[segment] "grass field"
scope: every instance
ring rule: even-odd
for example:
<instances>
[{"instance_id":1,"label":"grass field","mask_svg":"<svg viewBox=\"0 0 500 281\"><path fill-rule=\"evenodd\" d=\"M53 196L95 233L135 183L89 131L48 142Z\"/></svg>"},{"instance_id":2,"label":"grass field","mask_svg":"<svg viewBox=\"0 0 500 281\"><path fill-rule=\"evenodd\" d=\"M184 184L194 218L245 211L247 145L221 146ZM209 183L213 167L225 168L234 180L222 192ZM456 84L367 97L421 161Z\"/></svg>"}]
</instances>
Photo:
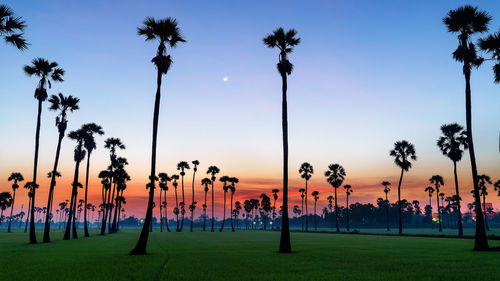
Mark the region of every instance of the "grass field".
<instances>
[{"instance_id":1,"label":"grass field","mask_svg":"<svg viewBox=\"0 0 500 281\"><path fill-rule=\"evenodd\" d=\"M357 280L500 280L500 252L472 252L473 240L464 239L347 235L312 233L292 233L293 254L278 254L279 232L251 231L227 232L161 233L157 231L151 233L149 245L149 256L128 256L128 252L135 244L140 230L123 230L116 234L65 241L61 241L62 233L53 233L53 243L47 244L28 245L28 236L24 232L0 233L0 255L1 261L0 280ZM490 241L491 246L500 246L500 241Z\"/></svg>"}]
</instances>

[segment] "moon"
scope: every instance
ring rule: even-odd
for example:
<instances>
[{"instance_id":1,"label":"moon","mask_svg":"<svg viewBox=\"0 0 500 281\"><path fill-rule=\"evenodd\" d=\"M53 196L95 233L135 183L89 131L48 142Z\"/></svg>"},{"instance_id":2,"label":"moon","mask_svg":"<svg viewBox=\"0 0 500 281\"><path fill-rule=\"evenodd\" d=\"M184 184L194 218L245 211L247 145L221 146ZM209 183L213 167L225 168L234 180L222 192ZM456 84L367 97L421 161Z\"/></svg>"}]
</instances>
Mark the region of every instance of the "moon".
<instances>
[{"instance_id":1,"label":"moon","mask_svg":"<svg viewBox=\"0 0 500 281\"><path fill-rule=\"evenodd\" d=\"M223 79L224 82L227 82L229 80L227 76L224 76Z\"/></svg>"}]
</instances>

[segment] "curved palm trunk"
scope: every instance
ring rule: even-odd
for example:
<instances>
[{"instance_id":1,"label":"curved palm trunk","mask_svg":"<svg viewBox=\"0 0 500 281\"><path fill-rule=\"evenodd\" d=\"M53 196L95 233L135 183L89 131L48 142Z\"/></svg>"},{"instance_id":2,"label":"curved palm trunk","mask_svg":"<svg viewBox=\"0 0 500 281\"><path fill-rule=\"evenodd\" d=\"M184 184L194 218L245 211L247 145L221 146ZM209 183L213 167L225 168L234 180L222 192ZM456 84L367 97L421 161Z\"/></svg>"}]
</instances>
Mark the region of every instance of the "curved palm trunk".
<instances>
[{"instance_id":1,"label":"curved palm trunk","mask_svg":"<svg viewBox=\"0 0 500 281\"><path fill-rule=\"evenodd\" d=\"M349 228L349 213L348 194L346 197L346 205L347 203L346 210L346 214L347 216L346 215L347 223L347 231L351 230Z\"/></svg>"},{"instance_id":2,"label":"curved palm trunk","mask_svg":"<svg viewBox=\"0 0 500 281\"><path fill-rule=\"evenodd\" d=\"M233 194L235 193L231 192L230 203L230 210L231 224L232 232L235 232L233 218Z\"/></svg>"},{"instance_id":3,"label":"curved palm trunk","mask_svg":"<svg viewBox=\"0 0 500 281\"><path fill-rule=\"evenodd\" d=\"M50 214L52 213L52 209L54 188L56 184L56 177L55 173L57 170L60 152L62 140L64 137L64 131L63 131L59 133L58 142L56 150L56 155L54 163L53 170L51 178L51 184L50 184L48 200L47 207L47 211L45 221L44 234L43 238L43 242L46 243L50 242Z\"/></svg>"},{"instance_id":4,"label":"curved palm trunk","mask_svg":"<svg viewBox=\"0 0 500 281\"><path fill-rule=\"evenodd\" d=\"M156 168L156 148L157 140L158 122L159 116L161 81L161 72L158 68L157 75L157 89L156 93L154 111L153 124L152 147L151 167L150 180L151 180L150 185L148 203L145 221L138 241L136 246L130 253L131 255L142 254L146 254L146 248L148 240L149 233L149 229L151 224L154 195Z\"/></svg>"},{"instance_id":5,"label":"curved palm trunk","mask_svg":"<svg viewBox=\"0 0 500 281\"><path fill-rule=\"evenodd\" d=\"M35 230L35 211L34 213L35 198L37 179L37 170L38 162L39 144L40 130L41 122L42 104L42 100L38 98L38 107L37 122L35 138L35 153L34 158L33 183L34 185L32 189L31 205L32 207L30 211L30 244L36 244L37 240Z\"/></svg>"},{"instance_id":6,"label":"curved palm trunk","mask_svg":"<svg viewBox=\"0 0 500 281\"><path fill-rule=\"evenodd\" d=\"M283 158L284 162L283 167L283 206L282 227L280 240L279 253L291 253L290 229L289 228L288 205L288 135L287 112L287 77L285 72L281 73L282 79L282 116L283 150Z\"/></svg>"},{"instance_id":7,"label":"curved palm trunk","mask_svg":"<svg viewBox=\"0 0 500 281\"><path fill-rule=\"evenodd\" d=\"M222 232L225 224L226 204L226 193L228 192L224 191L224 198L223 213L223 218L221 227L219 231L220 232Z\"/></svg>"},{"instance_id":8,"label":"curved palm trunk","mask_svg":"<svg viewBox=\"0 0 500 281\"><path fill-rule=\"evenodd\" d=\"M112 226L112 222L111 217L112 219L113 208L116 212L116 200L115 194L116 188L116 183L113 184L113 189L111 195L110 201L109 202L109 206L110 210L109 213L109 217L107 218L108 222L108 233L112 233L113 231ZM115 202L114 204L111 203Z\"/></svg>"},{"instance_id":9,"label":"curved palm trunk","mask_svg":"<svg viewBox=\"0 0 500 281\"><path fill-rule=\"evenodd\" d=\"M182 193L182 199L181 203L183 203L181 208L184 209L185 207L185 201L184 184L184 180L183 182L184 176L181 177ZM186 212L181 212L181 223L180 230L178 231L182 232L183 228L184 218L184 213Z\"/></svg>"},{"instance_id":10,"label":"curved palm trunk","mask_svg":"<svg viewBox=\"0 0 500 281\"><path fill-rule=\"evenodd\" d=\"M455 185L457 200L456 205L457 203L458 221L458 234L459 236L463 236L463 232L462 217L460 202L459 198L459 187L458 183L457 170L456 161L454 161L454 175Z\"/></svg>"},{"instance_id":11,"label":"curved palm trunk","mask_svg":"<svg viewBox=\"0 0 500 281\"><path fill-rule=\"evenodd\" d=\"M334 187L335 193L335 214L336 228L336 232L340 232L339 225L338 215L338 211L337 194L337 187Z\"/></svg>"},{"instance_id":12,"label":"curved palm trunk","mask_svg":"<svg viewBox=\"0 0 500 281\"><path fill-rule=\"evenodd\" d=\"M213 179L211 184L212 186L212 203L211 201L212 205L211 212L212 216L211 227L211 232L214 232L214 188Z\"/></svg>"},{"instance_id":13,"label":"curved palm trunk","mask_svg":"<svg viewBox=\"0 0 500 281\"><path fill-rule=\"evenodd\" d=\"M402 234L402 214L401 197L401 185L403 177L404 169L402 169L398 186L398 212L399 230L399 234Z\"/></svg>"},{"instance_id":14,"label":"curved palm trunk","mask_svg":"<svg viewBox=\"0 0 500 281\"><path fill-rule=\"evenodd\" d=\"M79 174L79 169L80 161L77 161L75 165L74 177L72 191L68 219L63 240L68 240L70 239L71 227L71 223L73 219L73 238L78 238L77 237L75 237L76 232L75 225L74 226L75 221L74 216L75 218L76 204L77 194L77 190L78 186L77 186Z\"/></svg>"},{"instance_id":15,"label":"curved palm trunk","mask_svg":"<svg viewBox=\"0 0 500 281\"><path fill-rule=\"evenodd\" d=\"M91 153L92 152L88 151L87 159L86 174L85 190L84 201L84 237L89 237L88 227L87 220L87 208L88 188L89 171L90 163L90 159Z\"/></svg>"},{"instance_id":16,"label":"curved palm trunk","mask_svg":"<svg viewBox=\"0 0 500 281\"><path fill-rule=\"evenodd\" d=\"M14 188L13 193L13 198L11 208L10 217L8 227L8 232L11 232L11 228L12 216L14 207L15 199L16 191Z\"/></svg>"},{"instance_id":17,"label":"curved palm trunk","mask_svg":"<svg viewBox=\"0 0 500 281\"><path fill-rule=\"evenodd\" d=\"M438 195L439 193L436 188L437 207L438 215L438 220L439 232L442 232L442 225L441 212L441 208L439 204L439 195Z\"/></svg>"},{"instance_id":18,"label":"curved palm trunk","mask_svg":"<svg viewBox=\"0 0 500 281\"><path fill-rule=\"evenodd\" d=\"M119 191L118 190L115 199L115 207L113 221L112 225L111 230L113 233L117 232L117 224L118 212L120 208L119 204L122 204L118 202ZM160 193L161 195L161 190ZM161 208L161 203L160 206ZM160 212L161 214L161 211Z\"/></svg>"},{"instance_id":19,"label":"curved palm trunk","mask_svg":"<svg viewBox=\"0 0 500 281\"><path fill-rule=\"evenodd\" d=\"M307 198L308 194L308 180L306 180L305 189L305 211L306 209L305 218L305 230L307 233L308 229L308 202Z\"/></svg>"},{"instance_id":20,"label":"curved palm trunk","mask_svg":"<svg viewBox=\"0 0 500 281\"><path fill-rule=\"evenodd\" d=\"M387 227L387 231L390 231L389 214L389 206L388 195L386 192L386 215Z\"/></svg>"},{"instance_id":21,"label":"curved palm trunk","mask_svg":"<svg viewBox=\"0 0 500 281\"><path fill-rule=\"evenodd\" d=\"M109 210L109 203L108 203L110 200L111 189L107 189L109 190L105 191L105 198L107 192L107 199L106 199L104 208L103 213L101 227L101 231L100 235L105 235L106 224ZM111 183L111 179L110 177L110 181Z\"/></svg>"}]
</instances>

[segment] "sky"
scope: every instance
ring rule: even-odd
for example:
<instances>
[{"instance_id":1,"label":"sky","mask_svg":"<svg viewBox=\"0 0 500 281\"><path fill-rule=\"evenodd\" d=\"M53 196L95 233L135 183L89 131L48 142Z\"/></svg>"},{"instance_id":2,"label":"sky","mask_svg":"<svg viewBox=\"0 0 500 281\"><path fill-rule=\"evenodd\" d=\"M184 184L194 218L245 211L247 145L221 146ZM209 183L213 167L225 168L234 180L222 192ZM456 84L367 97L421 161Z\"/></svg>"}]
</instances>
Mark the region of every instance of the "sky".
<instances>
[{"instance_id":1,"label":"sky","mask_svg":"<svg viewBox=\"0 0 500 281\"><path fill-rule=\"evenodd\" d=\"M89 201L99 205L101 186L96 174L108 166L109 152L102 146L106 137L119 137L127 147L117 154L129 160L128 171L132 178L125 192L127 214L144 217L147 201L146 185L150 168L152 119L157 70L150 61L155 54L157 42L146 42L135 32L145 17L175 17L187 42L169 51L174 63L163 80L158 139L158 172L176 173L176 163L198 159L201 163L195 181L196 199L200 208L203 194L200 181L209 165L218 165L222 174L240 178L234 198L242 201L282 187L281 79L276 69L278 51L264 47L261 39L277 27L295 28L302 41L289 57L295 68L288 80L288 97L290 209L301 201L297 190L305 185L298 172L300 164L307 161L313 165L315 171L308 189L320 191L318 205L324 207L333 190L325 181L324 173L329 163L340 163L347 171L345 183L354 186L350 201L375 203L383 194L382 180L393 182L389 200L395 201L400 171L388 154L395 141L406 139L414 144L418 159L403 177L402 198L427 202L427 195L424 191L432 174L440 174L445 178L444 193L453 195L453 163L441 154L436 144L442 124L455 122L465 124L464 80L460 65L450 57L457 45L457 36L448 33L441 20L449 10L465 4L477 5L492 16L490 32L500 30L500 4L495 1L138 1L3 1L28 23L25 34L30 44L28 51L21 52L1 42L0 87L0 129L3 133L0 142L0 191L11 191L7 178L11 172L20 171L28 181L32 176L37 102L32 96L38 80L24 74L21 68L37 56L58 62L66 71L63 83L54 83L48 94L62 93L80 98L80 110L68 115L68 131L79 128L83 123L94 122L102 126L106 134L97 138L98 149L92 154ZM479 172L490 175L494 181L500 179L499 133L500 129L500 85L493 84L492 63L487 62L472 74L473 131ZM49 111L47 101L43 107L40 141L39 176L36 205L43 208L46 204L50 180L44 176L52 168L57 142L56 113ZM55 189L55 203L69 199L74 167L73 156L74 142L65 138L62 146L59 171L62 175ZM458 165L460 186L464 204L472 201L470 194L472 184L469 158L466 154ZM27 205L27 191L21 188L16 195L16 212ZM215 187L218 216L221 209L223 192L219 181ZM496 209L500 207L500 199L489 185L490 193L488 200ZM191 198L191 169L185 179L186 197ZM339 203L345 203L344 190L339 190ZM171 188L167 199L172 202L173 192Z\"/></svg>"}]
</instances>

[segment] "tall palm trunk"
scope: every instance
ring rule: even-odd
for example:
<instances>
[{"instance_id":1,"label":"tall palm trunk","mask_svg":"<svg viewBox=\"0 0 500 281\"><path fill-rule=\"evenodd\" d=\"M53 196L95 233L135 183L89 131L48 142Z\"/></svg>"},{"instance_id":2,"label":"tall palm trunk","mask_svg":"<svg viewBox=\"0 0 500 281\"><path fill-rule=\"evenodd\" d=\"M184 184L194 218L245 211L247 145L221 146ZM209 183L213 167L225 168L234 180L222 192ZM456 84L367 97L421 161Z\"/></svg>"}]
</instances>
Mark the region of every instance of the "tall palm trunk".
<instances>
[{"instance_id":1,"label":"tall palm trunk","mask_svg":"<svg viewBox=\"0 0 500 281\"><path fill-rule=\"evenodd\" d=\"M339 225L338 215L338 211L337 194L337 187L334 187L335 197L335 212L336 228L336 232L340 232Z\"/></svg>"},{"instance_id":2,"label":"tall palm trunk","mask_svg":"<svg viewBox=\"0 0 500 281\"><path fill-rule=\"evenodd\" d=\"M301 205L302 215L304 211L304 198L302 198L302 203ZM303 214L301 219L302 227L302 231L304 231L304 219Z\"/></svg>"},{"instance_id":3,"label":"tall palm trunk","mask_svg":"<svg viewBox=\"0 0 500 281\"><path fill-rule=\"evenodd\" d=\"M151 168L150 179L150 183L148 203L145 221L138 241L136 247L129 253L133 255L138 254L146 254L146 248L148 240L149 233L149 229L151 225L153 204L154 198L155 179L156 171L156 154L157 136L158 126L159 112L161 92L161 72L158 68L157 75L157 88L155 100L153 123L152 146Z\"/></svg>"},{"instance_id":4,"label":"tall palm trunk","mask_svg":"<svg viewBox=\"0 0 500 281\"><path fill-rule=\"evenodd\" d=\"M279 253L291 253L290 229L289 228L288 205L288 135L287 112L287 77L285 72L281 72L282 80L282 116L283 150L283 161L284 159L283 168L283 207L282 224L282 228L280 240Z\"/></svg>"},{"instance_id":5,"label":"tall palm trunk","mask_svg":"<svg viewBox=\"0 0 500 281\"><path fill-rule=\"evenodd\" d=\"M317 227L316 214L316 206L317 202L315 199L314 208L314 220L315 228L315 232L317 231Z\"/></svg>"},{"instance_id":6,"label":"tall palm trunk","mask_svg":"<svg viewBox=\"0 0 500 281\"><path fill-rule=\"evenodd\" d=\"M27 232L27 228L29 220L29 215L31 211L31 198L29 198L29 204L26 217L26 220L24 232Z\"/></svg>"},{"instance_id":7,"label":"tall palm trunk","mask_svg":"<svg viewBox=\"0 0 500 281\"><path fill-rule=\"evenodd\" d=\"M192 190L192 202L191 217L190 232L194 231L193 230L194 210L195 212L194 199L194 192L195 176L196 172L194 170L193 172Z\"/></svg>"},{"instance_id":8,"label":"tall palm trunk","mask_svg":"<svg viewBox=\"0 0 500 281\"><path fill-rule=\"evenodd\" d=\"M431 206L431 229L435 228L434 227L432 220L432 204L431 199L432 197L430 193L429 196L429 206Z\"/></svg>"},{"instance_id":9,"label":"tall palm trunk","mask_svg":"<svg viewBox=\"0 0 500 281\"><path fill-rule=\"evenodd\" d=\"M169 233L170 231L168 219L168 217L167 200L166 189L164 192L164 196L166 204L164 212L166 228Z\"/></svg>"},{"instance_id":10,"label":"tall palm trunk","mask_svg":"<svg viewBox=\"0 0 500 281\"><path fill-rule=\"evenodd\" d=\"M306 209L305 218L305 230L307 233L308 229L308 202L307 198L308 194L308 180L306 180L305 189L305 211Z\"/></svg>"},{"instance_id":11,"label":"tall palm trunk","mask_svg":"<svg viewBox=\"0 0 500 281\"><path fill-rule=\"evenodd\" d=\"M179 208L177 192L177 188L175 188L175 192L176 204L177 211L176 216L176 230L178 233L180 229L179 226L179 210L180 212Z\"/></svg>"},{"instance_id":12,"label":"tall palm trunk","mask_svg":"<svg viewBox=\"0 0 500 281\"><path fill-rule=\"evenodd\" d=\"M211 227L211 232L214 232L214 184L214 180L213 179L211 183L212 187L212 198L211 202L212 206L211 211L212 216Z\"/></svg>"},{"instance_id":13,"label":"tall palm trunk","mask_svg":"<svg viewBox=\"0 0 500 281\"><path fill-rule=\"evenodd\" d=\"M441 213L441 209L439 203L439 193L437 189L436 190L437 205L438 219L439 232L442 232L442 224Z\"/></svg>"},{"instance_id":14,"label":"tall palm trunk","mask_svg":"<svg viewBox=\"0 0 500 281\"><path fill-rule=\"evenodd\" d=\"M78 238L78 235L76 230L77 226L76 214L77 210L77 197L78 187L77 187L75 192L74 199L73 213L72 224L72 235L74 239Z\"/></svg>"},{"instance_id":15,"label":"tall palm trunk","mask_svg":"<svg viewBox=\"0 0 500 281\"><path fill-rule=\"evenodd\" d=\"M162 191L160 188L159 194L159 198L160 214L160 232L163 232L163 214L162 212L163 210L161 198L162 198Z\"/></svg>"},{"instance_id":16,"label":"tall palm trunk","mask_svg":"<svg viewBox=\"0 0 500 281\"><path fill-rule=\"evenodd\" d=\"M110 188L106 191L105 192L105 198L107 192L107 198L104 199L106 199L104 208L102 216L101 231L100 235L105 235L106 223L106 222L108 215L109 209L109 205L111 190L111 185ZM110 183L112 180L112 178L110 178Z\"/></svg>"},{"instance_id":17,"label":"tall palm trunk","mask_svg":"<svg viewBox=\"0 0 500 281\"><path fill-rule=\"evenodd\" d=\"M489 231L489 228L487 220L487 214L485 197L485 193L483 193L483 204L484 220L485 226L487 231Z\"/></svg>"},{"instance_id":18,"label":"tall palm trunk","mask_svg":"<svg viewBox=\"0 0 500 281\"><path fill-rule=\"evenodd\" d=\"M458 221L458 234L459 236L463 236L463 232L462 217L459 195L459 187L458 183L457 170L456 161L453 161L454 165L454 175L455 185L457 200L456 205L457 203Z\"/></svg>"},{"instance_id":19,"label":"tall palm trunk","mask_svg":"<svg viewBox=\"0 0 500 281\"><path fill-rule=\"evenodd\" d=\"M223 229L225 224L226 204L226 193L228 192L224 191L224 198L223 213L223 218L221 227L219 231L220 232L222 232Z\"/></svg>"},{"instance_id":20,"label":"tall palm trunk","mask_svg":"<svg viewBox=\"0 0 500 281\"><path fill-rule=\"evenodd\" d=\"M108 232L111 233L113 232L112 227L112 222L111 218L112 218L113 209L116 210L116 198L115 200L116 183L114 183L109 203L109 206L110 210L108 215L110 216L107 218L108 222ZM112 203L115 202L114 204Z\"/></svg>"},{"instance_id":21,"label":"tall palm trunk","mask_svg":"<svg viewBox=\"0 0 500 281\"><path fill-rule=\"evenodd\" d=\"M207 202L207 192L205 192L205 198L204 203L205 201L204 206L205 206L204 209L204 216L203 227L203 231L206 231L206 220L207 212L206 214Z\"/></svg>"},{"instance_id":22,"label":"tall palm trunk","mask_svg":"<svg viewBox=\"0 0 500 281\"><path fill-rule=\"evenodd\" d=\"M400 236L402 233L402 214L401 197L401 185L403 177L404 169L402 169L398 186L398 213L399 231Z\"/></svg>"},{"instance_id":23,"label":"tall palm trunk","mask_svg":"<svg viewBox=\"0 0 500 281\"><path fill-rule=\"evenodd\" d=\"M389 214L389 206L388 195L386 192L386 215L387 227L387 231L390 231Z\"/></svg>"},{"instance_id":24,"label":"tall palm trunk","mask_svg":"<svg viewBox=\"0 0 500 281\"><path fill-rule=\"evenodd\" d=\"M115 208L114 212L113 221L111 229L111 232L115 233L117 229L117 220L118 212L121 207L118 205L122 203L118 203L118 199L120 191L117 190L116 196L115 199ZM160 203L160 208L161 206L161 201ZM161 191L160 189L160 193L161 195Z\"/></svg>"},{"instance_id":25,"label":"tall palm trunk","mask_svg":"<svg viewBox=\"0 0 500 281\"><path fill-rule=\"evenodd\" d=\"M88 227L87 222L87 206L88 190L89 170L90 165L90 161L91 151L88 151L87 159L86 174L85 188L84 201L84 237L89 237Z\"/></svg>"},{"instance_id":26,"label":"tall palm trunk","mask_svg":"<svg viewBox=\"0 0 500 281\"><path fill-rule=\"evenodd\" d=\"M349 205L348 201L349 203L348 199L349 197L347 194L346 199L346 215L347 223L346 221L347 225L347 231L351 230L349 228Z\"/></svg>"},{"instance_id":27,"label":"tall palm trunk","mask_svg":"<svg viewBox=\"0 0 500 281\"><path fill-rule=\"evenodd\" d=\"M58 142L56 150L56 154L52 173L47 206L47 211L45 220L45 224L43 242L46 243L50 242L50 214L52 213L52 209L53 199L54 188L56 184L56 172L58 167L58 163L59 159L62 140L64 137L64 130L60 130L62 131L59 131Z\"/></svg>"},{"instance_id":28,"label":"tall palm trunk","mask_svg":"<svg viewBox=\"0 0 500 281\"><path fill-rule=\"evenodd\" d=\"M11 228L12 216L14 207L15 199L16 191L14 188L13 193L13 198L12 202L10 215L8 227L8 232L12 231L11 230Z\"/></svg>"},{"instance_id":29,"label":"tall palm trunk","mask_svg":"<svg viewBox=\"0 0 500 281\"><path fill-rule=\"evenodd\" d=\"M38 107L37 122L35 138L35 152L34 159L33 178L33 182L31 202L30 219L30 244L36 244L37 240L35 230L35 213L34 209L35 201L35 197L37 182L37 171L38 161L39 145L40 129L41 123L42 103L42 99L38 99Z\"/></svg>"},{"instance_id":30,"label":"tall palm trunk","mask_svg":"<svg viewBox=\"0 0 500 281\"><path fill-rule=\"evenodd\" d=\"M230 210L231 224L232 232L235 232L233 220L233 197L234 193L232 192L231 191L230 204Z\"/></svg>"},{"instance_id":31,"label":"tall palm trunk","mask_svg":"<svg viewBox=\"0 0 500 281\"><path fill-rule=\"evenodd\" d=\"M185 201L184 184L184 180L183 182L184 176L181 176L181 180L182 194L181 208L184 209L185 207ZM183 228L184 218L184 213L186 212L181 212L181 223L180 230L178 231L182 232Z\"/></svg>"},{"instance_id":32,"label":"tall palm trunk","mask_svg":"<svg viewBox=\"0 0 500 281\"><path fill-rule=\"evenodd\" d=\"M76 208L77 190L78 186L79 170L80 161L76 161L75 167L73 184L71 196L70 207L65 232L63 239L64 240L68 240L70 239L71 227L71 223L73 219L73 225L75 220L74 220ZM73 226L73 238L78 238L74 235L76 232L75 226Z\"/></svg>"}]
</instances>

